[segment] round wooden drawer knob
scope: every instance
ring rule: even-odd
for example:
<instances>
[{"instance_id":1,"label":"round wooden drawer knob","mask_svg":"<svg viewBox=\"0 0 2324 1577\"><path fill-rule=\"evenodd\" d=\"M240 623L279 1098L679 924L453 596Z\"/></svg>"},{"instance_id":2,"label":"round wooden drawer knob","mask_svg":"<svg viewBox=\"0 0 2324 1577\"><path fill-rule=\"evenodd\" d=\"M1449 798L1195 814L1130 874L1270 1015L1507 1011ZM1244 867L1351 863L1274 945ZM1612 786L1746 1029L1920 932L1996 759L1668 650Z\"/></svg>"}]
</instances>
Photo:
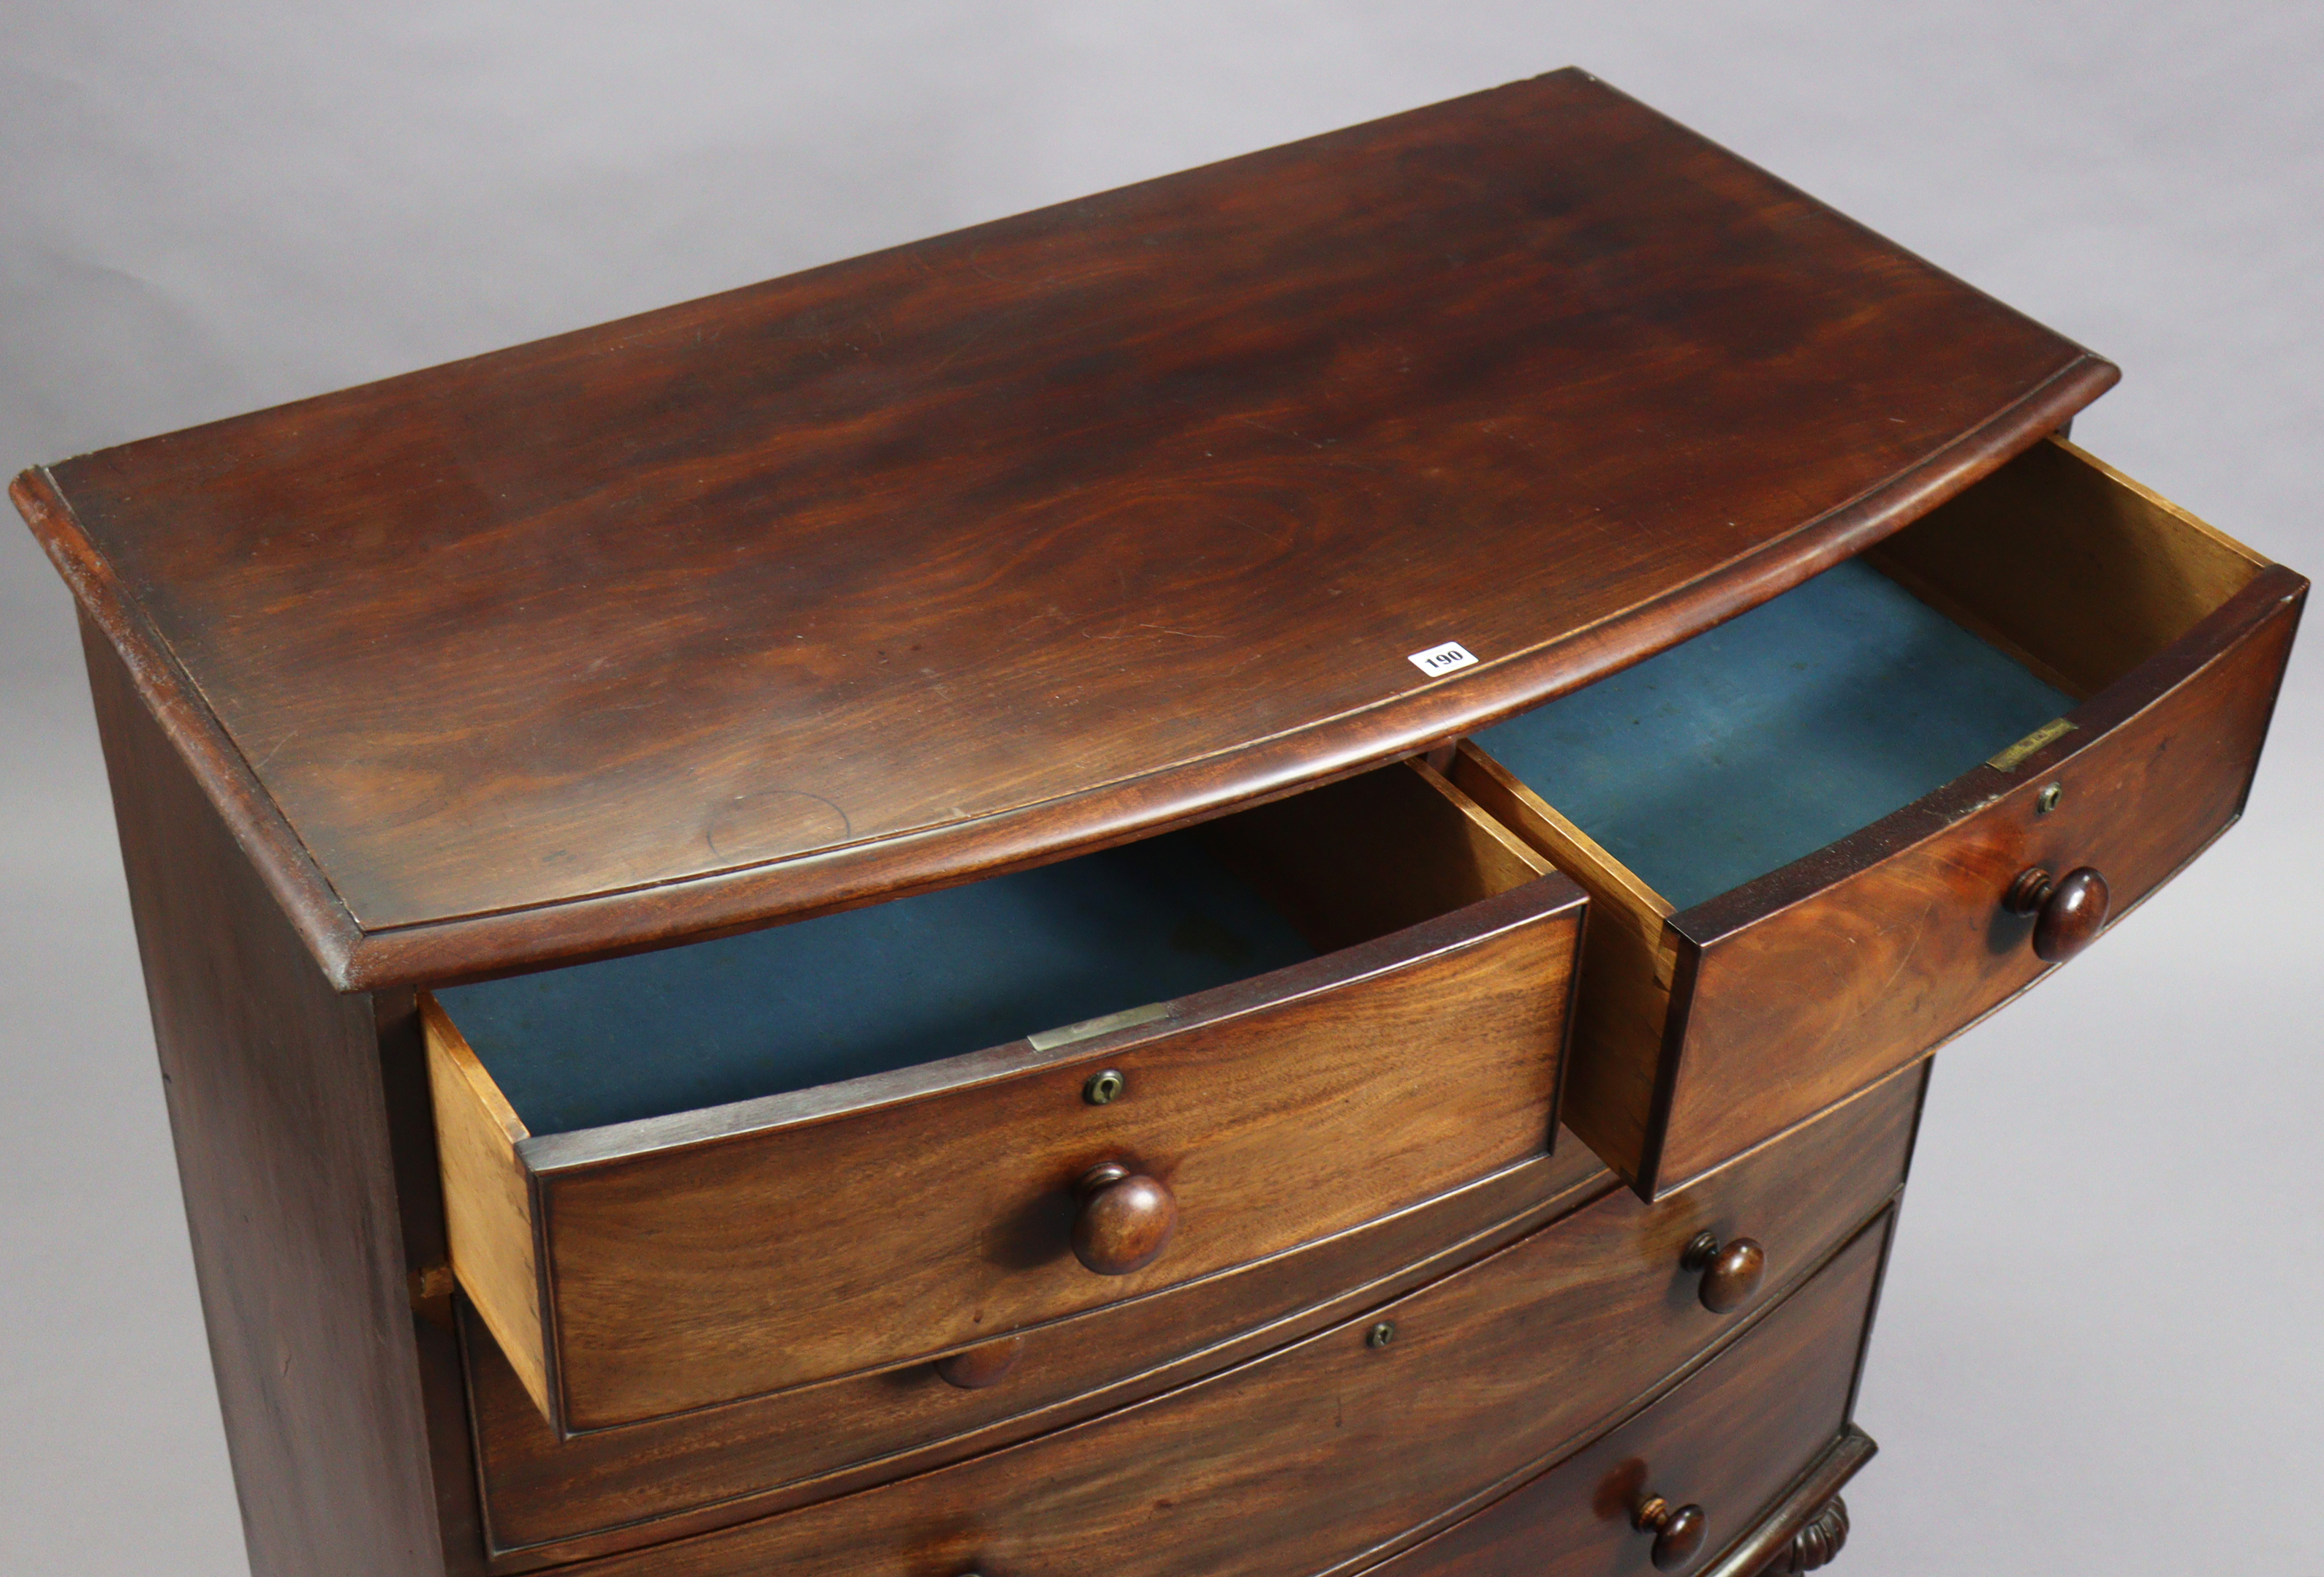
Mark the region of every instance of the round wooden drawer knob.
<instances>
[{"instance_id":1,"label":"round wooden drawer knob","mask_svg":"<svg viewBox=\"0 0 2324 1577\"><path fill-rule=\"evenodd\" d=\"M1711 1313L1724 1314L1742 1305L1757 1293L1764 1280L1766 1263L1766 1250L1757 1240L1744 1236L1722 1245L1716 1235L1707 1231L1695 1235L1681 1256L1683 1268L1701 1272L1699 1300Z\"/></svg>"},{"instance_id":2,"label":"round wooden drawer knob","mask_svg":"<svg viewBox=\"0 0 2324 1577\"><path fill-rule=\"evenodd\" d=\"M2032 867L2021 872L2013 884L2005 904L2014 913L2035 916L2032 939L2034 954L2047 963L2063 963L2082 950L2104 927L2110 909L2110 892L2105 878L2094 869L2084 865L2054 881L2048 871Z\"/></svg>"},{"instance_id":3,"label":"round wooden drawer knob","mask_svg":"<svg viewBox=\"0 0 2324 1577\"><path fill-rule=\"evenodd\" d=\"M962 1389L980 1389L997 1384L1013 1370L1022 1354L1023 1339L1009 1337L960 1351L936 1361L935 1367L939 1377L948 1384Z\"/></svg>"},{"instance_id":4,"label":"round wooden drawer knob","mask_svg":"<svg viewBox=\"0 0 2324 1577\"><path fill-rule=\"evenodd\" d=\"M1634 1527L1655 1535L1649 1557L1657 1571L1673 1572L1685 1565L1702 1549L1708 1529L1707 1517L1700 1506L1692 1504L1673 1508L1661 1497L1653 1495L1641 1503L1633 1515Z\"/></svg>"},{"instance_id":5,"label":"round wooden drawer knob","mask_svg":"<svg viewBox=\"0 0 2324 1577\"><path fill-rule=\"evenodd\" d=\"M1166 1249L1178 1218L1176 1202L1168 1188L1154 1178L1131 1173L1119 1163L1105 1163L1092 1169L1079 1182L1081 1205L1072 1232L1073 1250L1081 1263L1097 1275L1126 1276L1149 1266Z\"/></svg>"}]
</instances>

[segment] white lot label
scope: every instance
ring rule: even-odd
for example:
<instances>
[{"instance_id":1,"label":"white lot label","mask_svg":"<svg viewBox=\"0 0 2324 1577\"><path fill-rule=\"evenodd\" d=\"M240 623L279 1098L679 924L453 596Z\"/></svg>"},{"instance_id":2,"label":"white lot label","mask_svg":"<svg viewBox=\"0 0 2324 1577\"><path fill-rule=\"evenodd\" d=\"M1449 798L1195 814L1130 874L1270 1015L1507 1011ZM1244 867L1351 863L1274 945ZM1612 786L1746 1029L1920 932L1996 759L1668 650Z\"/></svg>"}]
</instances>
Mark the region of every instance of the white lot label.
<instances>
[{"instance_id":1,"label":"white lot label","mask_svg":"<svg viewBox=\"0 0 2324 1577\"><path fill-rule=\"evenodd\" d=\"M1409 655L1408 660L1424 672L1433 677L1473 665L1478 659L1458 642L1447 642L1434 648Z\"/></svg>"}]
</instances>

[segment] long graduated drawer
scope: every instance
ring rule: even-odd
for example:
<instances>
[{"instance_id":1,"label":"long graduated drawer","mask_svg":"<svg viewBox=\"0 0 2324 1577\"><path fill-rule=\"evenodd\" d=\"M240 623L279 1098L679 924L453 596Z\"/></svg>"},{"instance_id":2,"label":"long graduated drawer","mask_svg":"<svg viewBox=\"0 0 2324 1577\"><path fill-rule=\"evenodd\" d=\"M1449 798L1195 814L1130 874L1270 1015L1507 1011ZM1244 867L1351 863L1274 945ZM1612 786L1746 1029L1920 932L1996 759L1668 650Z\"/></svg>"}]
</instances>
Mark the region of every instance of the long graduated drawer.
<instances>
[{"instance_id":1,"label":"long graduated drawer","mask_svg":"<svg viewBox=\"0 0 2324 1577\"><path fill-rule=\"evenodd\" d=\"M939 893L694 947L443 991L423 1003L454 1274L547 1418L561 1433L610 1426L986 1345L1019 1329L1202 1277L1342 1231L1546 1150L1552 1136L1583 896L1425 767L1399 764L1267 807L1264 838L1228 823Z\"/></svg>"},{"instance_id":2,"label":"long graduated drawer","mask_svg":"<svg viewBox=\"0 0 2324 1577\"><path fill-rule=\"evenodd\" d=\"M1568 1123L1648 1196L1669 1193L1920 1056L2023 990L2175 872L2238 816L2267 725L2307 585L2061 440L2048 440L1864 556L1637 667L1471 737L1449 767L1453 779L1590 890L1595 899L1567 1097Z\"/></svg>"},{"instance_id":3,"label":"long graduated drawer","mask_svg":"<svg viewBox=\"0 0 2324 1577\"><path fill-rule=\"evenodd\" d=\"M732 1528L561 1569L591 1577L1275 1577L1338 1569L1443 1526L1599 1434L1635 1400L1748 1323L1882 1208L1903 1182L1923 1081L1913 1069L1794 1135L1674 1198L1650 1205L1621 1189L1454 1273L1261 1358L1128 1408L968 1462ZM1753 1246L1760 1267L1751 1284L1715 1296L1693 1249L1703 1237Z\"/></svg>"},{"instance_id":4,"label":"long graduated drawer","mask_svg":"<svg viewBox=\"0 0 2324 1577\"><path fill-rule=\"evenodd\" d=\"M1606 1436L1462 1523L1372 1570L1381 1577L1650 1577L1657 1572L1760 1577L1787 1545L1766 1537L1766 1524L1802 1478L1820 1479L1818 1500L1870 1454L1869 1442L1845 1433L1891 1216L1866 1230L1813 1281L1680 1386Z\"/></svg>"},{"instance_id":5,"label":"long graduated drawer","mask_svg":"<svg viewBox=\"0 0 2324 1577\"><path fill-rule=\"evenodd\" d=\"M1446 1274L1620 1187L1612 1173L1569 1133L1550 1156L1534 1157L1468 1186L1316 1242L1144 1296L1052 1321L939 1361L859 1375L662 1419L561 1437L545 1422L489 1333L464 1322L471 1422L488 1550L495 1572L529 1571L744 1522L963 1460L1155 1397L1323 1329Z\"/></svg>"}]
</instances>

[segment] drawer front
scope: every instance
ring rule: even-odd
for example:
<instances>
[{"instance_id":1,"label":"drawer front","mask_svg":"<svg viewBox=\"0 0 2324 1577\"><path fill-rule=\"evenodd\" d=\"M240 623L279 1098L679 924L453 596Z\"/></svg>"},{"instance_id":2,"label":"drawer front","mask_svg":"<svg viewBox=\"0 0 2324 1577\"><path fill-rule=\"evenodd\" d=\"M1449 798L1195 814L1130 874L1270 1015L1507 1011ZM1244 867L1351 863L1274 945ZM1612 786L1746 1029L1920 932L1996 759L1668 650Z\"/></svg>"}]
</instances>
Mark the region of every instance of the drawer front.
<instances>
[{"instance_id":1,"label":"drawer front","mask_svg":"<svg viewBox=\"0 0 2324 1577\"><path fill-rule=\"evenodd\" d=\"M1654 1186L1672 1189L1931 1048L2029 986L2051 967L2034 949L2034 919L2007 907L2013 883L2030 868L2059 877L2088 866L2104 877L2117 918L2189 862L2238 816L2270 719L2300 609L2290 587L2264 581L2236 597L2172 651L2068 715L2074 730L2006 770L1989 765L1806 862L1677 917L1674 924L1694 945L1682 951L1666 1040L1672 1065ZM1849 872L1819 886L1825 871Z\"/></svg>"},{"instance_id":2,"label":"drawer front","mask_svg":"<svg viewBox=\"0 0 2324 1577\"><path fill-rule=\"evenodd\" d=\"M1631 1420L1489 1508L1371 1571L1390 1577L1646 1577L1656 1572L1705 1572L1770 1511L1787 1487L1831 1448L1847 1425L1855 1379L1893 1215L1864 1230L1819 1276L1703 1368ZM1669 1547L1663 1566L1655 1563L1655 1535L1637 1526L1637 1511L1655 1497L1676 1512L1694 1508L1705 1529L1692 1556Z\"/></svg>"},{"instance_id":3,"label":"drawer front","mask_svg":"<svg viewBox=\"0 0 2324 1577\"><path fill-rule=\"evenodd\" d=\"M1532 784L1474 740L1461 744L1452 779L1593 896L1566 1098L1566 1122L1648 1197L1667 1194L1923 1055L2015 994L2090 937L2059 898L2039 921L2043 889L2088 867L2102 878L2109 905L2083 904L2080 918L2119 918L2204 848L2238 814L2264 742L2306 586L2063 442L2043 444L1851 564L1742 622L1732 637L1655 659L1601 707L1557 702L1486 737L1533 775ZM1754 733L1729 738L1719 732L1729 717L1754 719ZM1946 781L1970 748L1992 757Z\"/></svg>"},{"instance_id":4,"label":"drawer front","mask_svg":"<svg viewBox=\"0 0 2324 1577\"><path fill-rule=\"evenodd\" d=\"M976 1354L989 1360L973 1373L935 1362L845 1379L675 1417L559 1438L541 1416L493 1339L466 1315L464 1326L471 1416L488 1538L497 1570L523 1570L668 1540L872 1486L1026 1439L1171 1389L1327 1326L1460 1267L1619 1186L1588 1148L1566 1136L1554 1153L1347 1232L1211 1277L1028 1329Z\"/></svg>"},{"instance_id":5,"label":"drawer front","mask_svg":"<svg viewBox=\"0 0 2324 1577\"><path fill-rule=\"evenodd\" d=\"M1644 1391L1729 1335L1812 1268L1889 1197L1902 1178L1922 1086L1915 1070L1679 1197L1652 1206L1619 1191L1459 1272L1261 1359L1128 1409L948 1468L738 1527L572 1569L645 1577L736 1577L776 1569L802 1577L926 1577L929 1573L1270 1576L1329 1569L1451 1519L1512 1477L1567 1453ZM1765 1245L1766 1274L1758 1295L1721 1314L1704 1307L1702 1274L1685 1263L1689 1241L1708 1230L1727 1243L1748 1234Z\"/></svg>"},{"instance_id":6,"label":"drawer front","mask_svg":"<svg viewBox=\"0 0 2324 1577\"><path fill-rule=\"evenodd\" d=\"M921 1360L1252 1261L1349 1230L1547 1151L1554 1129L1583 895L1424 768L1397 767L1269 807L1276 836L1237 855L1265 866L1273 847L1346 820L1367 835L1321 837L1370 881L1375 924L1368 938L1325 955L1138 1011L994 1048L731 1106L551 1135L509 1137L512 1115L438 1001L426 1003L455 1272L546 1416L561 1434L610 1427Z\"/></svg>"}]
</instances>

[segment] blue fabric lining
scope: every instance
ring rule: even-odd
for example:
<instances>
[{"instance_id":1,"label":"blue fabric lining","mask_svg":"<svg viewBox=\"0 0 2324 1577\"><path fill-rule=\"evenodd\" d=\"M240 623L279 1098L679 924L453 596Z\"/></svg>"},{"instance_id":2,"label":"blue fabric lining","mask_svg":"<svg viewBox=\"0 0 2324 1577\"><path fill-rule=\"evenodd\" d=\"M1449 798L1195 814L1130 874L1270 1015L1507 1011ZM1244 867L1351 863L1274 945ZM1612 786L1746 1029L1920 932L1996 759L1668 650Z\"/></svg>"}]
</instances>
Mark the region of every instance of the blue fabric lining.
<instances>
[{"instance_id":1,"label":"blue fabric lining","mask_svg":"<svg viewBox=\"0 0 2324 1577\"><path fill-rule=\"evenodd\" d=\"M830 1083L1002 1043L1027 1034L1242 979L1314 955L1285 920L1187 835L1174 835L1047 867L732 938L438 992L529 1130L546 1134L659 1115ZM2073 706L2070 699L1862 564L1849 562L1682 646L1476 736L1477 742L1681 909L1801 857L1939 787Z\"/></svg>"},{"instance_id":2,"label":"blue fabric lining","mask_svg":"<svg viewBox=\"0 0 2324 1577\"><path fill-rule=\"evenodd\" d=\"M1861 562L1849 561L1721 626L1622 672L1474 736L1477 743L1682 910L1827 845L1950 781L2074 706L2075 702Z\"/></svg>"},{"instance_id":3,"label":"blue fabric lining","mask_svg":"<svg viewBox=\"0 0 2324 1577\"><path fill-rule=\"evenodd\" d=\"M1189 835L1174 835L1038 869L734 937L439 991L436 993L528 1128L536 1134L567 1131L810 1087L1004 1043L1031 1033L1243 979L1315 955L1286 921Z\"/></svg>"}]
</instances>

